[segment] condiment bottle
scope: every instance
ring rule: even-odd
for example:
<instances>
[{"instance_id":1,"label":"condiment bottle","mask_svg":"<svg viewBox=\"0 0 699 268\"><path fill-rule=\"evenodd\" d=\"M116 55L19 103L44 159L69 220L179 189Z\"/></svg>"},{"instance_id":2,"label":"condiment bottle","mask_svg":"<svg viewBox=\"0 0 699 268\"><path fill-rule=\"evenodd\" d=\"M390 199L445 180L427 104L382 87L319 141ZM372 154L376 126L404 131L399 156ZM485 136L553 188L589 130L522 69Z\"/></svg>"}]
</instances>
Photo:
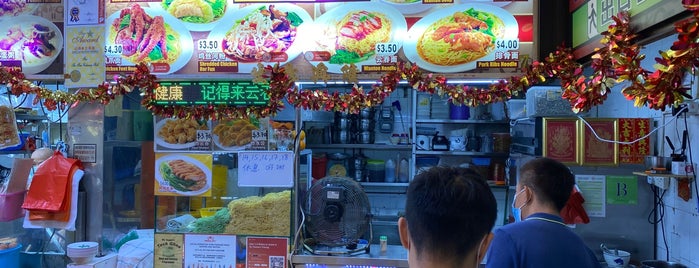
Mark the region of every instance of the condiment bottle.
<instances>
[{"instance_id":1,"label":"condiment bottle","mask_svg":"<svg viewBox=\"0 0 699 268\"><path fill-rule=\"evenodd\" d=\"M389 182L390 183L395 182L396 178L395 175L396 177L396 166L395 162L391 159L388 159L385 163L385 182Z\"/></svg>"},{"instance_id":2,"label":"condiment bottle","mask_svg":"<svg viewBox=\"0 0 699 268\"><path fill-rule=\"evenodd\" d=\"M384 235L380 236L380 252L382 253L386 253L387 251L387 236L382 236Z\"/></svg>"}]
</instances>

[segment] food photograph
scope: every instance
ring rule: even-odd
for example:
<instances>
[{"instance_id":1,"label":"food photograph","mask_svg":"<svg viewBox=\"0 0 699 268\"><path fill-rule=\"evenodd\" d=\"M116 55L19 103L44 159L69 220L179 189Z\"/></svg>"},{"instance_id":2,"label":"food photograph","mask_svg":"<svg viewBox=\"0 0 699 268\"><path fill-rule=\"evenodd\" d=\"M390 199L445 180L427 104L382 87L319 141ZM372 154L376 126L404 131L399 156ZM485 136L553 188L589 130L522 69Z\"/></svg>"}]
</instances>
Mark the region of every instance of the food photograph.
<instances>
[{"instance_id":1,"label":"food photograph","mask_svg":"<svg viewBox=\"0 0 699 268\"><path fill-rule=\"evenodd\" d=\"M41 72L54 62L62 51L64 42L62 31L52 22L42 17L30 15L20 15L15 17L0 17L0 51L8 58L12 58L21 62L22 70L28 74L33 74Z\"/></svg>"},{"instance_id":2,"label":"food photograph","mask_svg":"<svg viewBox=\"0 0 699 268\"><path fill-rule=\"evenodd\" d=\"M155 125L155 137L156 145L169 149L188 149L197 146L197 132L202 131L211 130L210 125L208 121L200 121L193 119L179 119L168 118L158 121Z\"/></svg>"},{"instance_id":3,"label":"food photograph","mask_svg":"<svg viewBox=\"0 0 699 268\"><path fill-rule=\"evenodd\" d=\"M202 155L173 153L171 154L158 154L155 163L157 168L156 179L158 183L156 186L156 192L168 195L178 195L193 196L210 194L212 175L211 162L211 157Z\"/></svg>"}]
</instances>

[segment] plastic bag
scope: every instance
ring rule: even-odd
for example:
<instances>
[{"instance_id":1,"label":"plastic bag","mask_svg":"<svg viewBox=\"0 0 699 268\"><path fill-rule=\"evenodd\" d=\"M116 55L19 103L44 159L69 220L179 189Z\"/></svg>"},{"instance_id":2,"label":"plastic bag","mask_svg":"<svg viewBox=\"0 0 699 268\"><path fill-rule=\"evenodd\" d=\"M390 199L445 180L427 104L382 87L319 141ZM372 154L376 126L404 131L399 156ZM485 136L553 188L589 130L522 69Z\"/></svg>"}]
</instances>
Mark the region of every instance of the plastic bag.
<instances>
[{"instance_id":1,"label":"plastic bag","mask_svg":"<svg viewBox=\"0 0 699 268\"><path fill-rule=\"evenodd\" d=\"M9 100L6 96L0 96L0 149L17 146L21 144L15 116L14 110Z\"/></svg>"},{"instance_id":2,"label":"plastic bag","mask_svg":"<svg viewBox=\"0 0 699 268\"><path fill-rule=\"evenodd\" d=\"M67 222L70 220L72 204L73 195L78 195L74 191L73 187L67 187L65 196L61 208L57 211L53 212L44 210L29 210L29 220L35 221L40 220L51 220L61 222ZM73 182L76 172L80 170L78 166L73 166L73 167L70 173L68 184L73 186L74 182Z\"/></svg>"},{"instance_id":3,"label":"plastic bag","mask_svg":"<svg viewBox=\"0 0 699 268\"><path fill-rule=\"evenodd\" d=\"M57 151L50 158L45 161L37 168L22 207L29 210L42 210L55 212L67 207L64 201L67 194L70 180L69 177L74 166L78 166L82 170L82 166L79 160L64 157L61 152Z\"/></svg>"},{"instance_id":4,"label":"plastic bag","mask_svg":"<svg viewBox=\"0 0 699 268\"><path fill-rule=\"evenodd\" d=\"M561 211L561 215L563 219L566 224L586 224L590 222L590 220L582 204L585 202L585 201L581 193L577 189L577 185L573 190L569 199L564 207Z\"/></svg>"},{"instance_id":5,"label":"plastic bag","mask_svg":"<svg viewBox=\"0 0 699 268\"><path fill-rule=\"evenodd\" d=\"M68 221L64 222L53 220L39 220L33 221L29 219L30 213L26 213L24 218L23 225L24 228L53 228L64 229L68 231L75 231L75 222L77 218L78 202L78 191L80 182L84 174L83 170L77 169L72 180L72 190L70 206L70 218Z\"/></svg>"}]
</instances>

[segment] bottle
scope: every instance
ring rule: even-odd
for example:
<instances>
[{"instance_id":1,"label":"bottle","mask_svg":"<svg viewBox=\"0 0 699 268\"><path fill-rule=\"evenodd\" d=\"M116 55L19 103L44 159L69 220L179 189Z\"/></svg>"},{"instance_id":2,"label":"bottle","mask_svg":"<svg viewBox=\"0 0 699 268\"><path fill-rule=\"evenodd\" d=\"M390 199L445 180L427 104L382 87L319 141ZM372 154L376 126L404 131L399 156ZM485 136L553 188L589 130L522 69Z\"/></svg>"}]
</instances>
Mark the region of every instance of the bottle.
<instances>
[{"instance_id":1,"label":"bottle","mask_svg":"<svg viewBox=\"0 0 699 268\"><path fill-rule=\"evenodd\" d=\"M398 181L402 183L407 183L409 179L409 174L408 176L409 170L409 164L407 159L403 158L402 158L399 163L399 170Z\"/></svg>"},{"instance_id":2,"label":"bottle","mask_svg":"<svg viewBox=\"0 0 699 268\"><path fill-rule=\"evenodd\" d=\"M387 252L387 236L382 236L384 235L380 236L380 251L383 255L384 254Z\"/></svg>"},{"instance_id":3,"label":"bottle","mask_svg":"<svg viewBox=\"0 0 699 268\"><path fill-rule=\"evenodd\" d=\"M397 175L395 173L396 169L396 165L392 159L388 159L385 163L385 182L389 182L390 183L395 182L396 178L395 176Z\"/></svg>"}]
</instances>

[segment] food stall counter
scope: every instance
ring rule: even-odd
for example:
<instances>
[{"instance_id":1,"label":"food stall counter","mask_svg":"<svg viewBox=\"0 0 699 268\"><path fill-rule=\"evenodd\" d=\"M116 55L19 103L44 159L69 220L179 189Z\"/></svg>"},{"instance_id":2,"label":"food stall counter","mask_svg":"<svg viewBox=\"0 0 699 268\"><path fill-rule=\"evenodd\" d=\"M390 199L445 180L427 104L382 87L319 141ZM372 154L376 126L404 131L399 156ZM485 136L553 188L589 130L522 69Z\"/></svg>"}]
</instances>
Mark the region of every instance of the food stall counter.
<instances>
[{"instance_id":1,"label":"food stall counter","mask_svg":"<svg viewBox=\"0 0 699 268\"><path fill-rule=\"evenodd\" d=\"M371 244L369 253L365 253L349 256L342 255L342 256L315 255L305 252L291 256L295 268L319 268L317 267L332 268L363 267L380 267L384 268L395 267L408 267L408 261L407 250L401 246L397 245L388 245L386 252L381 252L379 244Z\"/></svg>"}]
</instances>

